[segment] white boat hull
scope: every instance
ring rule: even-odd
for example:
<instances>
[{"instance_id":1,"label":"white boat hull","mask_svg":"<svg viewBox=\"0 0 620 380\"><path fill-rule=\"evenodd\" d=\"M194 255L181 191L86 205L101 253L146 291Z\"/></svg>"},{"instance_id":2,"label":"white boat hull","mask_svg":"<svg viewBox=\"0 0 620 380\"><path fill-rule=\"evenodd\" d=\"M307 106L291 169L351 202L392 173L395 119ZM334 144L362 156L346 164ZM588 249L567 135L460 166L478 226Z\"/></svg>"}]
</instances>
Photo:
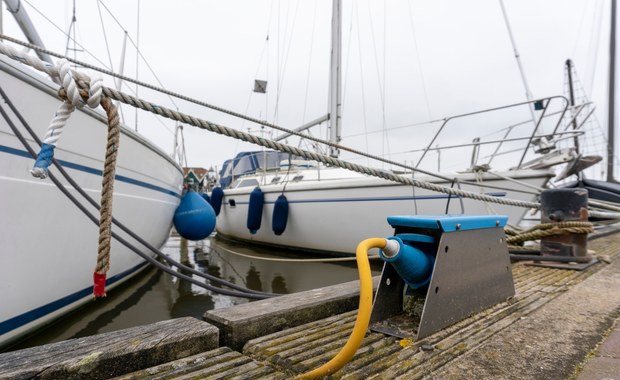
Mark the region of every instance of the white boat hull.
<instances>
[{"instance_id":1,"label":"white boat hull","mask_svg":"<svg viewBox=\"0 0 620 380\"><path fill-rule=\"evenodd\" d=\"M32 177L29 172L34 162L4 119L0 117L0 225L2 249L0 256L0 347L8 344L87 302L92 300L92 283L98 248L98 227L81 212L49 179L43 180ZM113 216L155 247L162 247L169 235L173 214L180 200L182 173L179 167L152 145L132 132L124 130L121 138L117 163L113 205ZM76 110L71 116L55 151L55 156L79 185L99 203L107 129L105 119L93 112ZM0 64L0 86L37 135L41 138L60 103L48 81L27 71L22 73L16 65L1 59ZM108 274L108 290L130 277L145 265L145 260L117 241L113 241L110 257L111 265ZM27 138L30 145L38 152L39 147L11 113L10 118ZM99 219L99 212L84 200L72 187L68 189ZM135 244L125 233L115 226L113 230ZM152 255L147 249L137 244L143 252ZM61 182L68 186L64 177Z\"/></svg>"},{"instance_id":2,"label":"white boat hull","mask_svg":"<svg viewBox=\"0 0 620 380\"><path fill-rule=\"evenodd\" d=\"M249 194L254 187L248 187L225 190L221 211L217 220L217 233L224 237L264 244L310 251L321 251L345 255L354 254L358 243L369 237L387 237L393 235L393 230L387 222L387 216L416 214L420 215L467 214L473 215L500 214L509 216L509 223L518 223L527 211L523 208L482 202L466 198L460 199L444 194L402 185L377 178L361 178L357 179L317 181L314 185L302 182L287 184L284 193L289 203L288 221L285 231L279 236L275 235L272 228L274 202L283 191L283 184L261 186L265 199L260 228L254 235L247 229ZM460 185L463 190L517 200L532 201L537 197L529 187L486 174L482 186ZM543 187L552 175L548 172L526 170L510 173L512 178L537 187ZM459 174L460 179L475 181L474 174ZM433 181L446 187L451 184ZM493 187L500 187L511 190L501 190ZM518 191L527 189L529 193Z\"/></svg>"}]
</instances>

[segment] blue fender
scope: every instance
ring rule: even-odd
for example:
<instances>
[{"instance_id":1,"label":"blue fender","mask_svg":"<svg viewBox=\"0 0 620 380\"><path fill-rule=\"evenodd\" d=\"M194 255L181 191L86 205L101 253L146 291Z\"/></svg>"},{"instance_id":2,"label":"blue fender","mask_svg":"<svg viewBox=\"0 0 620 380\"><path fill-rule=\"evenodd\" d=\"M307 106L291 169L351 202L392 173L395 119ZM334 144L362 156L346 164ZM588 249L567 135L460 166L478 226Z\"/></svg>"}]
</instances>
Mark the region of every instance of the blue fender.
<instances>
[{"instance_id":1,"label":"blue fender","mask_svg":"<svg viewBox=\"0 0 620 380\"><path fill-rule=\"evenodd\" d=\"M206 238L214 231L216 223L216 216L214 211L210 204L200 195L192 191L188 191L183 197L174 214L173 222L176 230L182 237L191 240L201 240Z\"/></svg>"},{"instance_id":2,"label":"blue fender","mask_svg":"<svg viewBox=\"0 0 620 380\"><path fill-rule=\"evenodd\" d=\"M260 228L261 224L262 214L264 203L264 195L262 191L259 187L256 187L250 194L248 209L247 226L251 234L255 234Z\"/></svg>"},{"instance_id":3,"label":"blue fender","mask_svg":"<svg viewBox=\"0 0 620 380\"><path fill-rule=\"evenodd\" d=\"M216 187L212 190L210 204L212 206L216 216L220 213L221 209L222 201L224 194L223 189L220 187Z\"/></svg>"},{"instance_id":4,"label":"blue fender","mask_svg":"<svg viewBox=\"0 0 620 380\"><path fill-rule=\"evenodd\" d=\"M280 235L285 231L287 224L288 217L289 205L287 198L282 193L277 199L274 205L273 215L272 222L272 229L275 235Z\"/></svg>"}]
</instances>

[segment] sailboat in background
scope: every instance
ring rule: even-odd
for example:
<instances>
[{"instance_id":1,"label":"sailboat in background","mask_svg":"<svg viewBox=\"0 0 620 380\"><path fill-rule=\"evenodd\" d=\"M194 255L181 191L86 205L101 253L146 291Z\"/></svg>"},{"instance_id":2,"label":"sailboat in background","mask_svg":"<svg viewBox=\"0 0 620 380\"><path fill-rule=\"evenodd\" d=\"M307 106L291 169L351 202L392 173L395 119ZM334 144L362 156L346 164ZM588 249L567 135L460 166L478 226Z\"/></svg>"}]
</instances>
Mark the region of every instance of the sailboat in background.
<instances>
[{"instance_id":1,"label":"sailboat in background","mask_svg":"<svg viewBox=\"0 0 620 380\"><path fill-rule=\"evenodd\" d=\"M574 144L578 157L557 177L561 187L570 188L583 188L588 190L589 198L602 201L620 204L620 185L613 177L614 161L613 146L605 135L596 119L590 118L584 127L585 132L583 136L575 137ZM566 60L566 75L568 79L568 97L571 101L571 105L573 108L576 94L581 94L583 102L589 103L579 83L574 66L571 60ZM610 153L604 161L600 154ZM608 160L612 160L612 165L602 165ZM613 120L609 121L613 129ZM570 180L575 176L577 180ZM608 170L610 175L605 175Z\"/></svg>"},{"instance_id":2,"label":"sailboat in background","mask_svg":"<svg viewBox=\"0 0 620 380\"><path fill-rule=\"evenodd\" d=\"M393 233L386 220L389 215L458 213L481 214L492 213L509 215L509 223L518 224L527 210L521 207L499 205L467 198L456 197L323 165L273 152L242 152L225 163L220 173L223 192L216 188L211 197L215 209L219 212L216 230L219 236L259 244L344 255L351 255L360 241L370 236L387 236ZM547 145L549 136L563 139L572 138L578 131L557 133L567 114L569 103L562 96L521 103L444 119L437 132L422 152L414 171L407 170L397 173L419 180L476 193L520 201L533 201L555 174L548 167L573 160L573 150L554 151L552 146ZM420 165L427 152L445 152L447 148L435 148L439 134L450 137L465 131L477 133L477 126L495 124L503 136L492 140L477 137L466 141L474 141L448 147L461 150L453 155L460 163L460 171L435 174L421 169ZM340 39L340 2L334 0L332 22L332 42L329 105L330 139L329 152L334 157L339 155L340 129ZM491 170L488 164L479 164L484 151L489 163L498 158L511 166L503 170ZM539 113L535 118L515 120L515 110ZM463 164L463 149L472 149L470 167ZM529 133L513 138L515 131L522 132L526 127ZM544 133L545 126L554 132ZM504 110L507 116L499 116Z\"/></svg>"},{"instance_id":3,"label":"sailboat in background","mask_svg":"<svg viewBox=\"0 0 620 380\"><path fill-rule=\"evenodd\" d=\"M561 177L566 178L574 175L578 178L571 182L564 183L561 187L572 188L587 188L589 198L610 203L614 205L620 205L620 183L615 179L614 172L617 160L615 153L615 119L616 99L615 95L616 87L616 57L617 9L616 0L611 1L609 52L608 116L607 120L608 124L606 137L600 130L600 126L596 120L591 120L590 124L591 128L582 138L575 138L575 145L581 158L575 161L571 167L566 168L566 173ZM573 107L578 93L587 103L587 97L577 77L575 68L571 60L566 60L567 93ZM592 165L598 154L605 154L606 168L602 168L598 173L589 172L589 177L583 169ZM594 152L595 155L586 156Z\"/></svg>"},{"instance_id":4,"label":"sailboat in background","mask_svg":"<svg viewBox=\"0 0 620 380\"><path fill-rule=\"evenodd\" d=\"M59 189L49 181L33 178L29 172L34 162L33 153L40 151L36 139L44 135L51 118L61 103L57 96L59 85L27 67L2 56L0 60L0 86L2 97L0 124L0 197L2 203L0 221L2 249L0 256L0 294L2 301L0 312L0 346L5 347L91 300L93 296L93 272L98 254L97 246L99 227L86 216L83 210L98 215L98 210L80 197L76 187L81 187L89 196L99 199L107 129L106 114L89 109L78 109L72 115L54 154L74 182L61 178ZM116 169L116 184L114 190L114 217L151 245L160 248L168 239L174 213L180 201L183 176L180 166L168 155L135 132L123 127ZM133 276L146 266L146 261L120 242L113 240L107 287L112 288ZM4 0L31 42L42 47L41 41L19 1ZM84 210L79 209L61 190L76 197ZM138 252L151 256L150 249L140 246ZM131 242L135 242L127 233L118 231L119 235ZM52 59L42 56L53 66ZM52 175L59 173L54 168Z\"/></svg>"}]
</instances>

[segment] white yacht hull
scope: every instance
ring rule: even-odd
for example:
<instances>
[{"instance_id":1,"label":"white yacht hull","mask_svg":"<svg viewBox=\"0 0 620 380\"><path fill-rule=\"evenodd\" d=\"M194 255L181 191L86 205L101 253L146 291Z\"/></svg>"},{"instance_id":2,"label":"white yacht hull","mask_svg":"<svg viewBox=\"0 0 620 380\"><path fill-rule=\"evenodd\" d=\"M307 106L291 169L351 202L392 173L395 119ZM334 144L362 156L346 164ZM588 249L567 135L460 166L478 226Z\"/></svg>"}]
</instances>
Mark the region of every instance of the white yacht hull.
<instances>
[{"instance_id":1,"label":"white yacht hull","mask_svg":"<svg viewBox=\"0 0 620 380\"><path fill-rule=\"evenodd\" d=\"M343 180L329 180L310 182L287 183L284 192L282 184L261 186L265 198L260 229L253 235L247 227L249 195L253 186L225 190L221 210L217 220L217 231L221 236L256 243L312 251L321 251L345 255L354 254L358 243L369 237L387 237L393 235L393 230L387 222L387 216L414 214L423 215L462 214L500 214L509 216L509 223L517 224L528 210L522 208L482 202L466 198L460 199L443 194L371 177L363 177ZM462 190L518 200L535 201L535 191L525 185L499 178L485 173L483 183L479 186L460 184ZM274 203L283 192L289 203L288 221L285 231L278 237L272 230L272 219ZM502 173L531 186L543 187L553 174L546 171L522 170ZM476 181L475 175L471 173L457 174L460 180ZM449 187L451 183L432 181ZM495 189L499 187L510 190Z\"/></svg>"},{"instance_id":2,"label":"white yacht hull","mask_svg":"<svg viewBox=\"0 0 620 380\"><path fill-rule=\"evenodd\" d=\"M29 171L35 162L4 119L0 117L0 231L1 237L0 266L0 347L8 344L87 302L92 300L93 273L98 249L98 227L81 212L49 179L43 180L32 177ZM179 202L183 177L179 167L151 144L131 131L123 130L120 142L114 191L113 216L155 247L161 247L168 238L174 212ZM55 156L78 184L99 203L107 129L104 117L93 112L76 110L71 116L55 151ZM0 62L0 86L40 139L60 103L51 82L2 58ZM145 265L145 260L117 241L113 241L110 256L111 265L107 277L109 290L134 274ZM14 115L10 112L10 117L37 153L39 148ZM70 191L98 218L100 214L71 187ZM113 230L135 244L125 233L115 226ZM152 255L147 249L137 244L143 252ZM66 186L68 181L57 175ZM52 173L59 173L52 167Z\"/></svg>"}]
</instances>

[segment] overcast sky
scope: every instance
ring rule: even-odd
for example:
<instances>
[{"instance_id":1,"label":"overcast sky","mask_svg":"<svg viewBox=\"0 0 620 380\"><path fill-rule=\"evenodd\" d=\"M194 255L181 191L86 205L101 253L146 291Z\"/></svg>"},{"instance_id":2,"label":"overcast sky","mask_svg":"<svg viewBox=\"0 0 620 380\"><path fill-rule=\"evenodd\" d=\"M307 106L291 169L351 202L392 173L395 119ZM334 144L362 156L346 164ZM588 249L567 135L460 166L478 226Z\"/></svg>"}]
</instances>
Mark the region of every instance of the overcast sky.
<instances>
[{"instance_id":1,"label":"overcast sky","mask_svg":"<svg viewBox=\"0 0 620 380\"><path fill-rule=\"evenodd\" d=\"M68 50L66 54L119 72L124 28L145 59L136 69L136 52L128 46L124 74L190 97L292 129L327 113L330 40L331 0L271 0L189 1L129 0L78 0L76 10L75 39L89 52ZM404 160L414 159L401 153L421 147L427 131L414 126L425 121L526 100L525 91L498 0L424 0L357 1L343 0L343 144ZM575 62L582 84L596 103L598 120L606 129L607 63L610 0L503 0L533 98L562 95L564 87L564 62L569 57ZM64 34L69 30L73 9L73 1L22 0L49 49L64 54L67 44ZM188 165L202 167L217 166L240 151L258 148L187 126L184 131ZM179 100L172 104L168 98L140 88L138 96L216 123L260 133L258 126ZM159 121L141 112L138 117L138 130L169 153L172 149L174 122ZM14 25L9 13L4 10L4 33L23 38ZM268 80L267 94L252 93L254 79ZM135 111L125 108L124 115L127 125L134 127ZM122 90L133 94L135 85ZM314 135L325 135L324 129Z\"/></svg>"}]
</instances>

